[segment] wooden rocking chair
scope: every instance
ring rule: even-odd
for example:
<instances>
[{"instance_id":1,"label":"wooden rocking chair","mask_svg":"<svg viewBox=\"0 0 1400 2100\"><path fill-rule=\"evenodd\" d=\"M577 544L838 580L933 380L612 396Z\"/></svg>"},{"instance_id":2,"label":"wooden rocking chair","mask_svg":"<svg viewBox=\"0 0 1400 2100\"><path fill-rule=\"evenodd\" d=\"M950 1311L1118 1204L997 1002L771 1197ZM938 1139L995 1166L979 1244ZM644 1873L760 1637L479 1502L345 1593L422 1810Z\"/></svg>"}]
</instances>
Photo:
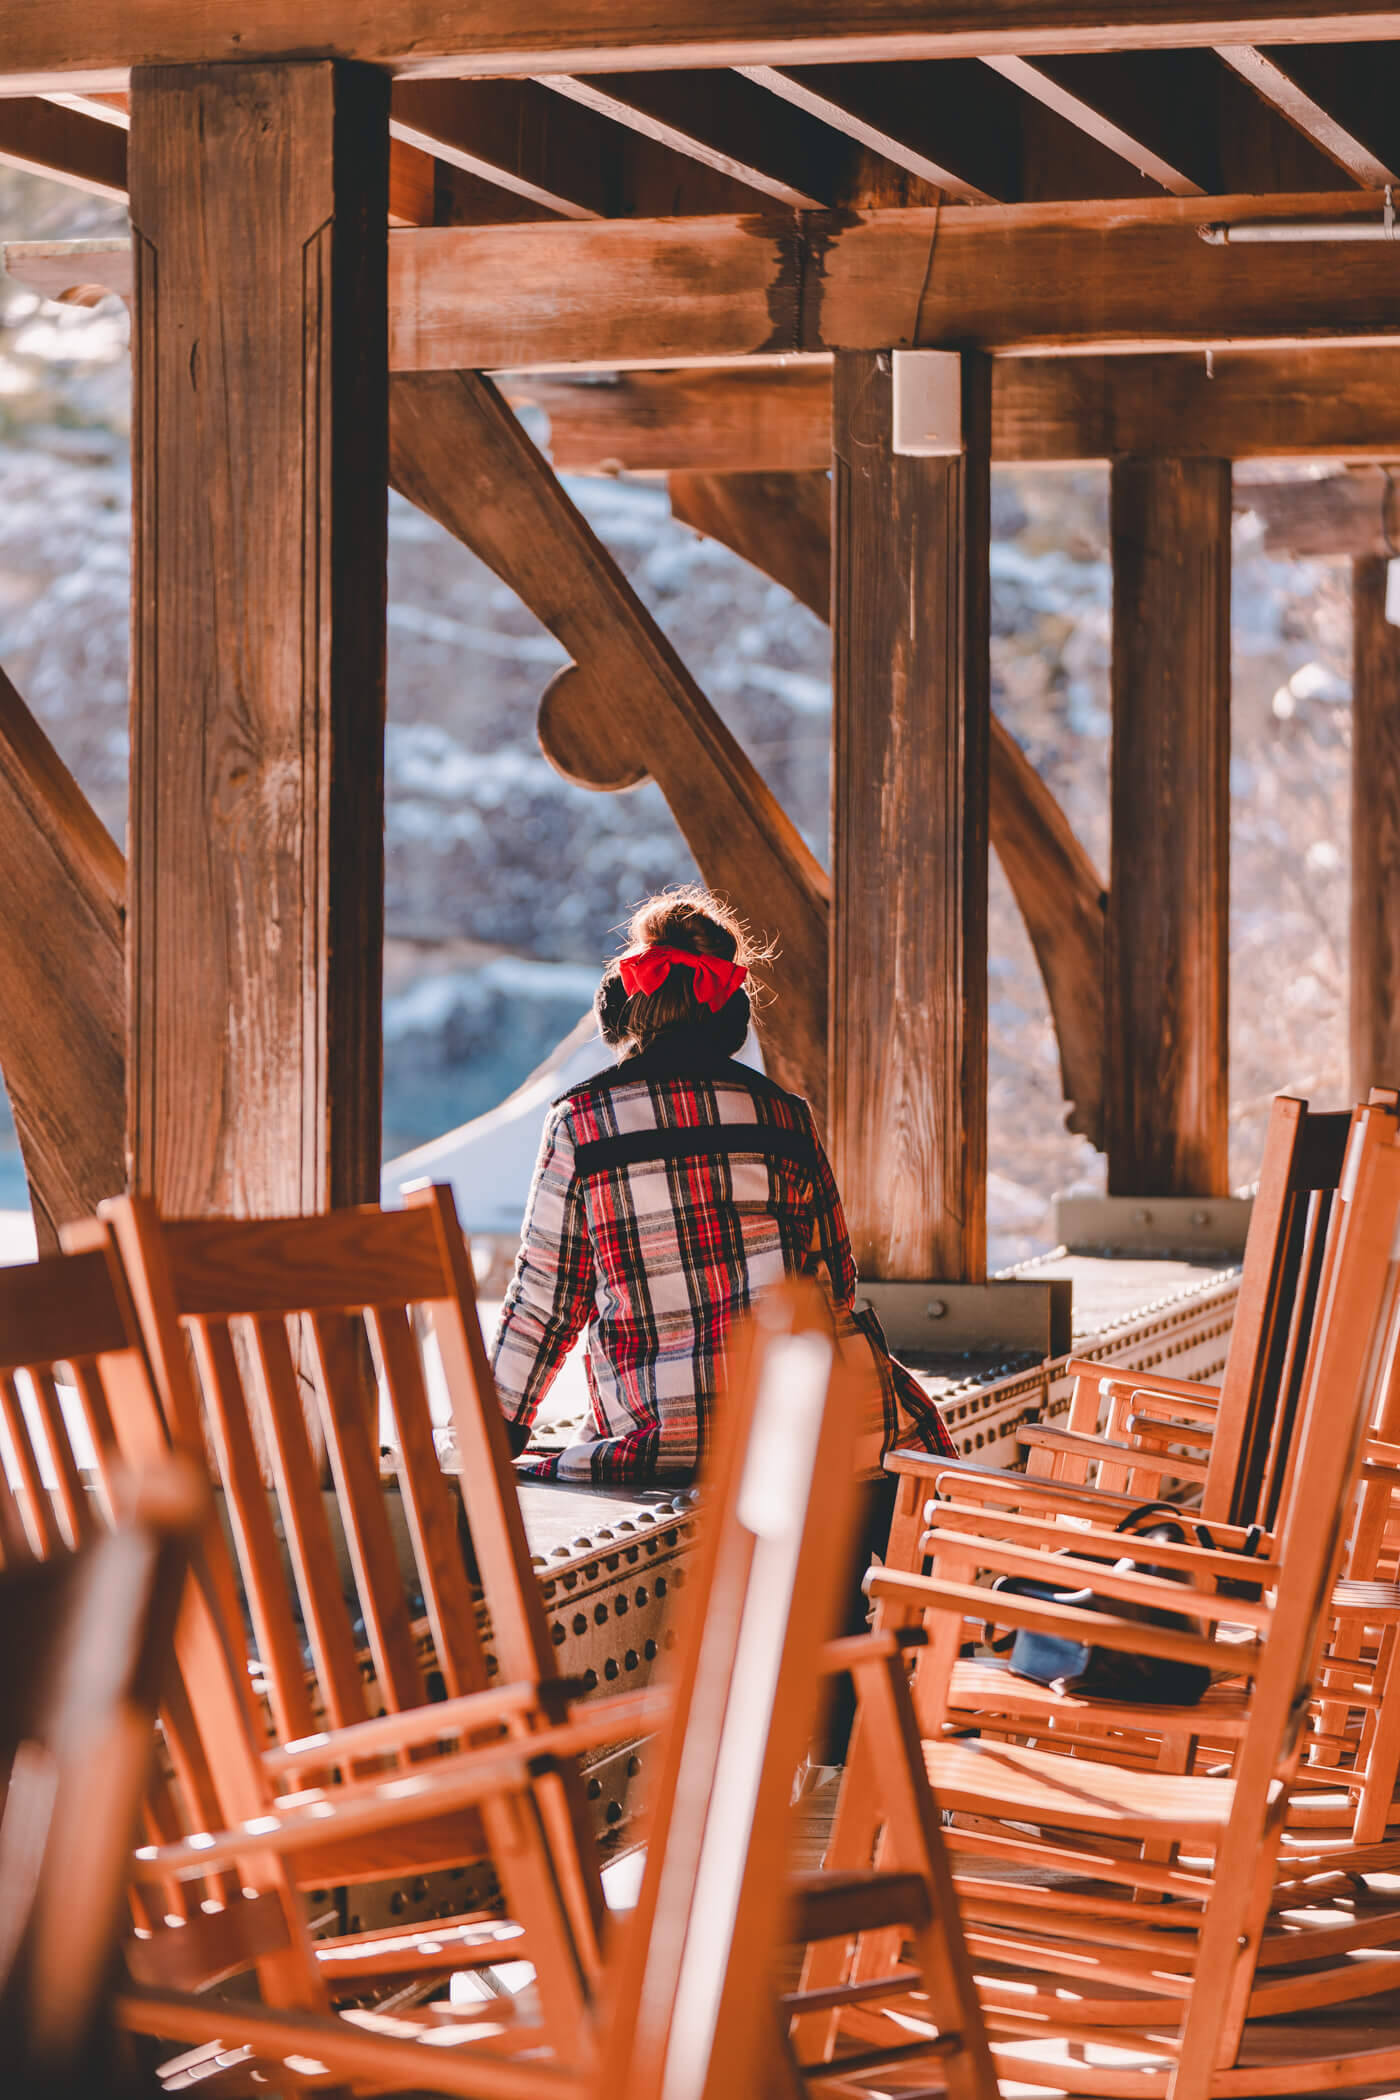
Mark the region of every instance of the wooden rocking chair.
<instances>
[{"instance_id":1,"label":"wooden rocking chair","mask_svg":"<svg viewBox=\"0 0 1400 2100\"><path fill-rule=\"evenodd\" d=\"M1197 1504L1221 1545L1239 1545L1247 1525L1276 1515L1281 1486L1270 1474L1270 1453L1291 1437L1351 1118L1341 1113L1315 1114L1293 1097L1278 1096L1272 1106L1224 1376L1218 1388L1074 1358L1064 1368L1075 1379L1066 1427L1029 1427L1020 1436L1027 1453L1027 1472L1018 1476L913 1452L892 1452L886 1466L901 1479L886 1564L916 1570L922 1563L919 1540L928 1523L940 1521L929 1496L1052 1520L1061 1514L1109 1525L1136 1505L1172 1491ZM1389 1095L1375 1097L1375 1106L1394 1104Z\"/></svg>"},{"instance_id":2,"label":"wooden rocking chair","mask_svg":"<svg viewBox=\"0 0 1400 2100\"><path fill-rule=\"evenodd\" d=\"M1370 1405L1395 1347L1400 1156L1393 1115L1363 1111L1348 1172L1350 1200L1332 1242L1305 1379L1296 1463L1265 1597L1220 1596L1216 1578L1248 1579L1258 1566L1241 1557L1181 1547L1160 1556L1202 1583L1195 1589L1139 1573L1114 1576L1096 1556L1102 1539L1086 1541L1083 1557L1049 1554L940 1526L934 1577L877 1569L870 1578L882 1625L932 1621L932 1645L919 1658L918 1704L928 1771L941 1800L957 1812L958 1887L1005 2071L1058 2089L1200 2100L1205 2094L1323 2090L1396 2073L1400 2051L1392 2040L1294 2035L1288 2043L1248 2022L1326 2007L1390 1989L1400 1972L1364 1915L1342 1922L1278 1912L1305 1903L1307 1874L1326 1871L1284 1849L1310 1694L1356 1489ZM1248 1687L1244 1716L1229 1774L1148 1770L1105 1749L1099 1761L991 1737L970 1741L948 1695L968 1617L1221 1668ZM1092 1613L970 1585L987 1571L1084 1582L1108 1605ZM846 1778L852 1809L838 1819L835 1862L869 1841L871 1777L857 1741ZM1170 1611L1217 1629L1212 1637L1114 1615L1113 1600Z\"/></svg>"},{"instance_id":3,"label":"wooden rocking chair","mask_svg":"<svg viewBox=\"0 0 1400 2100\"><path fill-rule=\"evenodd\" d=\"M996 2088L943 1855L937 1816L920 1765L900 1643L889 1634L825 1648L852 1510L852 1463L863 1398L860 1373L841 1363L826 1306L809 1286L791 1285L771 1295L735 1357L731 1394L676 1671L640 1901L606 1970L603 2006L574 2039L572 2064L502 2055L512 2036L423 2016L348 2025L311 2014L148 1991L125 2001L125 2017L165 2036L249 2048L263 2062L317 2063L331 2076L502 2100L658 2100L661 2093L716 2100L735 2091L852 2092L915 2076L920 2090L991 2100ZM394 1781L346 1782L273 1809L255 1827L142 1851L142 1875L184 1878L256 1844L290 1856L318 1815L330 1840L409 1791L421 1807L529 1794L575 1749L567 1726L497 1747L418 1765ZM794 1772L814 1726L822 1667L853 1670L868 1731L888 1753L891 1834L887 1858L851 1874L788 1881ZM783 2001L774 1968L784 1938L834 1940L856 1953L866 1932L899 1927L916 1957L887 1976ZM800 2066L785 2032L792 2017L820 2011L833 2023L822 2055Z\"/></svg>"},{"instance_id":4,"label":"wooden rocking chair","mask_svg":"<svg viewBox=\"0 0 1400 2100\"><path fill-rule=\"evenodd\" d=\"M0 1584L0 2057L10 2100L96 2100L128 2088L109 2022L130 1855L156 1748L155 1712L171 1667L173 1631L184 1579L186 1549L205 1508L203 1483L192 1469L171 1465L123 1483L124 1518L111 1530L39 1559L31 1551L20 1509L0 1472L0 1505L6 1513L4 1563Z\"/></svg>"}]
</instances>

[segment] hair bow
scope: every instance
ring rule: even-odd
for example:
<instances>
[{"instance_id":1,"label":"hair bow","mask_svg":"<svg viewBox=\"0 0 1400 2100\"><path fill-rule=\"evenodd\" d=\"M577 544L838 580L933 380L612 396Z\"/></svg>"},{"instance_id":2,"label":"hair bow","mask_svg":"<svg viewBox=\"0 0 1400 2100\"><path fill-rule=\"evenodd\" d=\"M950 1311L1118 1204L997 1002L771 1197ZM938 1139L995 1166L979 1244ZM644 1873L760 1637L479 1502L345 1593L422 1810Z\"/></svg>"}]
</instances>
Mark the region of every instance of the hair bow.
<instances>
[{"instance_id":1,"label":"hair bow","mask_svg":"<svg viewBox=\"0 0 1400 2100\"><path fill-rule=\"evenodd\" d=\"M696 999L712 1011L719 1012L747 977L747 966L732 961L659 944L644 947L619 958L619 969L623 985L629 996L650 995L659 989L676 965L692 970Z\"/></svg>"}]
</instances>

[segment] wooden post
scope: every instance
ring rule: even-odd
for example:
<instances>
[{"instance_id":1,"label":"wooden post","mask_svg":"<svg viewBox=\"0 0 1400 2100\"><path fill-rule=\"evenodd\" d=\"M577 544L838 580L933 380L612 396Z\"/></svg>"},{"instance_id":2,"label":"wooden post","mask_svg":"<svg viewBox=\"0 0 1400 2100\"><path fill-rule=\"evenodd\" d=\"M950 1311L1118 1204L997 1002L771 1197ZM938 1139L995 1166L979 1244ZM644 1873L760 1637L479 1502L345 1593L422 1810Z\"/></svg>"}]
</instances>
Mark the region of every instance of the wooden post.
<instances>
[{"instance_id":1,"label":"wooden post","mask_svg":"<svg viewBox=\"0 0 1400 2100\"><path fill-rule=\"evenodd\" d=\"M829 1134L858 1262L866 1275L886 1279L978 1281L985 1275L989 606L990 368L980 354L962 358L964 455L951 458L895 457L891 447L891 372L887 354L855 352L836 357L833 396L834 526L833 905Z\"/></svg>"},{"instance_id":2,"label":"wooden post","mask_svg":"<svg viewBox=\"0 0 1400 2100\"><path fill-rule=\"evenodd\" d=\"M134 610L128 1118L133 1184L171 1214L309 1212L378 1196L383 892L382 804L387 440L387 243L388 77L362 66L314 63L137 68L132 75L130 162L135 275Z\"/></svg>"},{"instance_id":3,"label":"wooden post","mask_svg":"<svg viewBox=\"0 0 1400 2100\"><path fill-rule=\"evenodd\" d=\"M1350 929L1350 1016L1352 1099L1364 1100L1370 1087L1400 1085L1400 631L1385 618L1387 560L1365 556L1353 566L1354 631L1351 924Z\"/></svg>"},{"instance_id":4,"label":"wooden post","mask_svg":"<svg viewBox=\"0 0 1400 2100\"><path fill-rule=\"evenodd\" d=\"M1228 1040L1227 1036L1231 469L1226 460L1143 457L1118 460L1112 469L1113 628L1112 853L1109 891L1107 1085L1108 1185L1110 1195L1223 1195L1227 1189Z\"/></svg>"}]
</instances>

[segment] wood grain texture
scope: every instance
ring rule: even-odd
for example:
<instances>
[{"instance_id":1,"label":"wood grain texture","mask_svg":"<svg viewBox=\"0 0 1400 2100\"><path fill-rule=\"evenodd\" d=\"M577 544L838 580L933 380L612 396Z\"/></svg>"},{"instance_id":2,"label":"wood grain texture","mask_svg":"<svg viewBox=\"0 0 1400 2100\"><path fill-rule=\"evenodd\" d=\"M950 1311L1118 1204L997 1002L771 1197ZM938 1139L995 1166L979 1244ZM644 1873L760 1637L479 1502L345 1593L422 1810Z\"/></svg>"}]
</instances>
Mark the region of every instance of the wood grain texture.
<instances>
[{"instance_id":1,"label":"wood grain texture","mask_svg":"<svg viewBox=\"0 0 1400 2100\"><path fill-rule=\"evenodd\" d=\"M1112 850L1109 887L1107 1113L1110 1194L1220 1196L1228 1191L1227 1134L1228 1090L1227 972L1229 912L1230 468L1223 460L1120 460L1112 474L1113 626Z\"/></svg>"},{"instance_id":2,"label":"wood grain texture","mask_svg":"<svg viewBox=\"0 0 1400 2100\"><path fill-rule=\"evenodd\" d=\"M996 464L1044 464L1155 452L1184 456L1373 458L1400 451L1400 351L1388 347L1309 347L1215 353L1210 373L1197 353L1002 357L993 364L992 457ZM827 467L830 447L830 372L824 358L781 365L758 363L620 373L607 383L506 373L499 383L513 405L530 401L550 415L550 455L560 472L806 473ZM1293 484L1236 492L1236 508L1313 501ZM81 269L48 256L35 266L52 280Z\"/></svg>"},{"instance_id":3,"label":"wood grain texture","mask_svg":"<svg viewBox=\"0 0 1400 2100\"><path fill-rule=\"evenodd\" d=\"M825 1107L826 880L820 866L752 764L714 712L670 645L490 382L476 374L398 377L391 388L391 475L395 486L462 540L513 588L574 659L542 702L540 732L544 752L568 776L591 786L618 787L650 775L665 794L704 878L782 945L781 960L761 1025L770 1067L782 1083L808 1095L819 1118Z\"/></svg>"},{"instance_id":4,"label":"wood grain texture","mask_svg":"<svg viewBox=\"0 0 1400 2100\"><path fill-rule=\"evenodd\" d=\"M124 199L126 191L126 140L120 128L70 108L37 98L13 98L0 102L0 163L53 179L109 199Z\"/></svg>"},{"instance_id":5,"label":"wood grain texture","mask_svg":"<svg viewBox=\"0 0 1400 2100\"><path fill-rule=\"evenodd\" d=\"M1350 942L1350 1026L1352 1082L1362 1100L1371 1086L1395 1084L1400 1070L1400 631L1385 619L1386 560L1370 556L1356 561L1353 570L1354 653L1353 694L1352 876Z\"/></svg>"},{"instance_id":6,"label":"wood grain texture","mask_svg":"<svg viewBox=\"0 0 1400 2100\"><path fill-rule=\"evenodd\" d=\"M990 721L989 839L1006 873L1030 936L1054 1019L1069 1126L1103 1147L1104 977L1106 925L1106 888L1052 793L996 715ZM830 618L831 495L826 474L689 474L670 475L671 504L675 516L724 543L769 574L821 618Z\"/></svg>"},{"instance_id":7,"label":"wood grain texture","mask_svg":"<svg viewBox=\"0 0 1400 2100\"><path fill-rule=\"evenodd\" d=\"M0 672L0 1064L23 1155L41 1253L58 1251L58 1226L91 1214L104 1197L120 1193L125 1185L124 1090L126 993L123 962L124 870L122 855L9 680Z\"/></svg>"},{"instance_id":8,"label":"wood grain texture","mask_svg":"<svg viewBox=\"0 0 1400 2100\"><path fill-rule=\"evenodd\" d=\"M1224 47L1218 55L1273 109L1355 181L1372 189L1396 181L1397 156L1393 118L1396 89L1400 82L1396 52L1386 44L1374 44L1359 52L1314 48L1260 50L1252 45Z\"/></svg>"},{"instance_id":9,"label":"wood grain texture","mask_svg":"<svg viewBox=\"0 0 1400 2100\"><path fill-rule=\"evenodd\" d=\"M964 457L956 459L895 458L891 449L891 377L876 353L837 358L834 378L833 763L833 894L830 1136L858 1265L870 1277L977 1281L985 1272L989 618L990 375L985 360L970 354L963 363Z\"/></svg>"},{"instance_id":10,"label":"wood grain texture","mask_svg":"<svg viewBox=\"0 0 1400 2100\"><path fill-rule=\"evenodd\" d=\"M377 1195L379 1155L386 404L382 310L387 232L387 83L365 70L321 65L144 71L133 78L130 152L136 277L134 606L129 1111L133 1182L172 1215L315 1211Z\"/></svg>"},{"instance_id":11,"label":"wood grain texture","mask_svg":"<svg viewBox=\"0 0 1400 2100\"><path fill-rule=\"evenodd\" d=\"M0 25L0 70L27 92L68 86L113 87L132 65L318 58L358 59L408 75L499 75L595 69L894 60L1243 43L1360 41L1400 36L1400 13L1391 0L1355 0L1320 8L1314 0L979 0L782 0L723 0L723 4L642 5L633 0L361 0L304 0L292 16L281 0L244 0L235 21L217 9L183 0L145 0L136 14L119 0L10 0Z\"/></svg>"},{"instance_id":12,"label":"wood grain texture","mask_svg":"<svg viewBox=\"0 0 1400 2100\"><path fill-rule=\"evenodd\" d=\"M1263 550L1280 558L1393 556L1400 547L1396 537L1400 513L1394 474L1386 468L1360 468L1310 481L1258 483L1236 488L1235 507L1253 512L1263 524Z\"/></svg>"},{"instance_id":13,"label":"wood grain texture","mask_svg":"<svg viewBox=\"0 0 1400 2100\"><path fill-rule=\"evenodd\" d=\"M1121 351L1240 345L1383 344L1400 334L1400 252L1381 243L1211 248L1198 238L1202 204L1189 198L813 213L403 228L389 242L390 363L394 370L594 368L798 355L889 344L967 342L1003 353L1114 346ZM1224 220L1381 218L1382 198L1371 192L1313 192L1215 198L1209 216ZM131 264L118 245L102 243L54 260L19 251L16 263L48 274L45 290L92 284L96 270L110 290L128 290Z\"/></svg>"}]
</instances>

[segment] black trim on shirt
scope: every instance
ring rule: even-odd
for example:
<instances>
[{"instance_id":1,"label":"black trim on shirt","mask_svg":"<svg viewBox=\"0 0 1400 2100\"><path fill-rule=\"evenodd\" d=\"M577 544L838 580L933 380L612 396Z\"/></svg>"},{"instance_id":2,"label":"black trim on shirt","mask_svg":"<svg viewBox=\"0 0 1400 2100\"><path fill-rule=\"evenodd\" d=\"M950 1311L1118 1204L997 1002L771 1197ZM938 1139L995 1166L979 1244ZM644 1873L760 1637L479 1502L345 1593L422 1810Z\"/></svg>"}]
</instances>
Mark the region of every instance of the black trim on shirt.
<instances>
[{"instance_id":1,"label":"black trim on shirt","mask_svg":"<svg viewBox=\"0 0 1400 2100\"><path fill-rule=\"evenodd\" d=\"M815 1178L815 1161L811 1140L804 1131L765 1123L729 1123L677 1128L653 1127L581 1143L575 1149L575 1169L580 1177L647 1162L667 1162L690 1157L719 1157L735 1153L789 1158Z\"/></svg>"}]
</instances>

